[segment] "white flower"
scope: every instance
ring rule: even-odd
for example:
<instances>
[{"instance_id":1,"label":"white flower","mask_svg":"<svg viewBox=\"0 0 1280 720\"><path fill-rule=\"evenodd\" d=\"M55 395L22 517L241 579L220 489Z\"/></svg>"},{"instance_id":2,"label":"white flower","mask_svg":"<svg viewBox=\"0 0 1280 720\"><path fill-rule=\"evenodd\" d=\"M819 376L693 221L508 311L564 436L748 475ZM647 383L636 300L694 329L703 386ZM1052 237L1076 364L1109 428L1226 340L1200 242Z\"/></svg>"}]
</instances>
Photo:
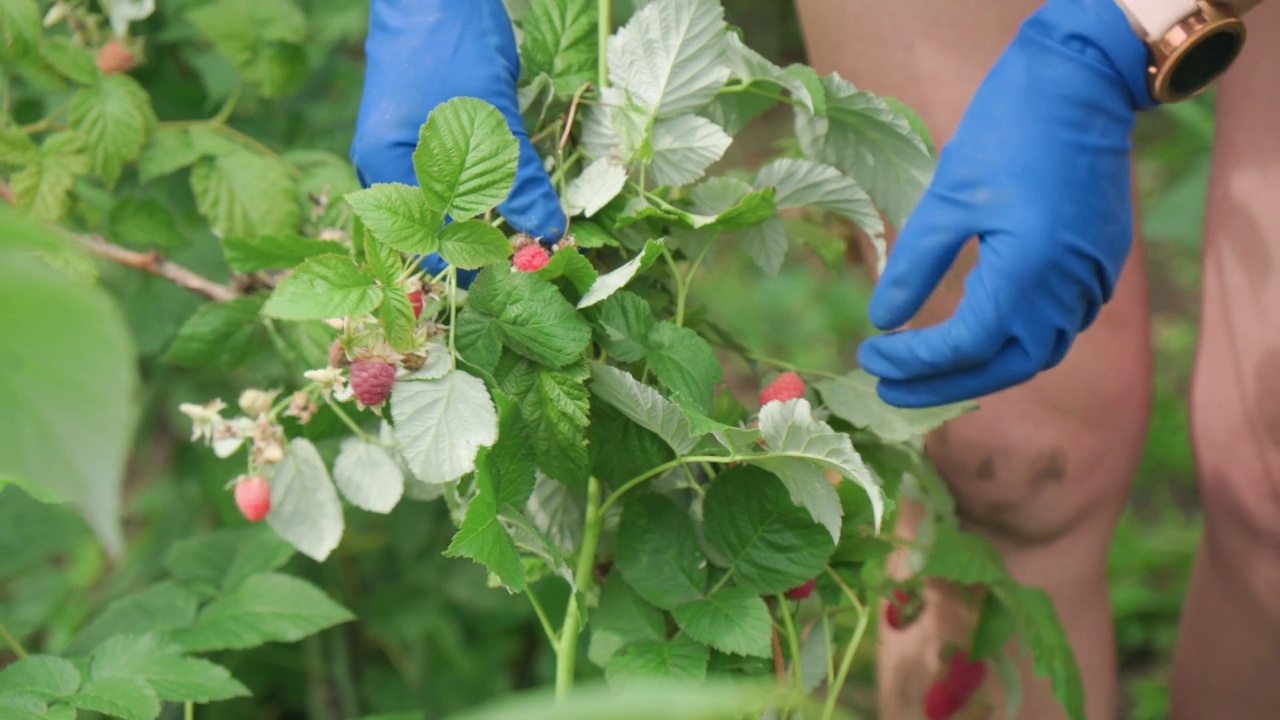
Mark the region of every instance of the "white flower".
<instances>
[{"instance_id":1,"label":"white flower","mask_svg":"<svg viewBox=\"0 0 1280 720\"><path fill-rule=\"evenodd\" d=\"M200 405L189 403L184 403L179 406L179 410L193 420L193 427L191 441L195 442L203 438L212 438L219 430L225 421L221 418L220 413L227 406L219 397L204 405Z\"/></svg>"},{"instance_id":2,"label":"white flower","mask_svg":"<svg viewBox=\"0 0 1280 720\"><path fill-rule=\"evenodd\" d=\"M242 411L250 417L257 417L270 411L275 399L279 395L280 390L267 391L256 389L247 389L239 396L238 403Z\"/></svg>"},{"instance_id":3,"label":"white flower","mask_svg":"<svg viewBox=\"0 0 1280 720\"><path fill-rule=\"evenodd\" d=\"M223 421L212 437L212 446L214 453L217 457L225 459L239 450L247 436L253 431L254 422L246 417L238 417L228 421Z\"/></svg>"},{"instance_id":4,"label":"white flower","mask_svg":"<svg viewBox=\"0 0 1280 720\"><path fill-rule=\"evenodd\" d=\"M345 386L346 382L343 370L339 368L326 367L318 370L309 370L304 373L304 377L309 380L318 384L323 392L327 393L340 391Z\"/></svg>"}]
</instances>

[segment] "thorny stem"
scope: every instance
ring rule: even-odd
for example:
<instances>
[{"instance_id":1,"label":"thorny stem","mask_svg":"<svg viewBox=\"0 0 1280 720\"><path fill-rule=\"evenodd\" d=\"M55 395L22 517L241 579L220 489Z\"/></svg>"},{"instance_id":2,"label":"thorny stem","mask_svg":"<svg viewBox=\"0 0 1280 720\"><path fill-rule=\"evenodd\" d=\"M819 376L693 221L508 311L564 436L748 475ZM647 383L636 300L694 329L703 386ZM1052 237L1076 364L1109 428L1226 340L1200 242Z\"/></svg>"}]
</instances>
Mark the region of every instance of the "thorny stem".
<instances>
[{"instance_id":1,"label":"thorny stem","mask_svg":"<svg viewBox=\"0 0 1280 720\"><path fill-rule=\"evenodd\" d=\"M0 636L5 642L5 643L16 656L21 659L27 657L28 653L18 640L7 630L3 624L0 624Z\"/></svg>"},{"instance_id":2,"label":"thorny stem","mask_svg":"<svg viewBox=\"0 0 1280 720\"><path fill-rule=\"evenodd\" d=\"M578 602L578 593L585 594L592 580L597 545L601 531L604 514L600 501L601 493L599 481L593 476L588 481L586 510L581 544L574 577L576 589L569 597L557 647L556 684L557 703L564 703L573 685L579 634L581 627L581 618Z\"/></svg>"}]
</instances>

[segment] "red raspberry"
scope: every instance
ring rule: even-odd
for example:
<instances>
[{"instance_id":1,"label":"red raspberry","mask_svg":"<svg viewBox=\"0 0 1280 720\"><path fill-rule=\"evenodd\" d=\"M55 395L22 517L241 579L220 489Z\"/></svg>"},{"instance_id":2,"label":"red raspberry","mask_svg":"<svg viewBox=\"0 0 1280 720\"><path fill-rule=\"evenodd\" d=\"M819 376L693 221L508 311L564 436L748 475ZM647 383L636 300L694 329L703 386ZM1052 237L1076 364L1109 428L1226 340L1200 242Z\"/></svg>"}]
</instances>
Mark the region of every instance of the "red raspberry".
<instances>
[{"instance_id":1,"label":"red raspberry","mask_svg":"<svg viewBox=\"0 0 1280 720\"><path fill-rule=\"evenodd\" d=\"M414 313L415 318L420 318L422 312L424 307L424 300L422 290L415 290L408 293L408 298Z\"/></svg>"},{"instance_id":2,"label":"red raspberry","mask_svg":"<svg viewBox=\"0 0 1280 720\"><path fill-rule=\"evenodd\" d=\"M358 402L367 407L377 406L389 397L396 378L395 366L383 360L364 360L352 363L349 373L351 387Z\"/></svg>"},{"instance_id":3,"label":"red raspberry","mask_svg":"<svg viewBox=\"0 0 1280 720\"><path fill-rule=\"evenodd\" d=\"M536 243L523 246L515 252L512 263L513 270L523 272L535 272L546 266L550 260L550 255L544 247Z\"/></svg>"},{"instance_id":4,"label":"red raspberry","mask_svg":"<svg viewBox=\"0 0 1280 720\"><path fill-rule=\"evenodd\" d=\"M235 501L243 516L251 522L259 522L267 516L271 508L270 487L268 481L263 476L252 476L241 480L235 485L234 492Z\"/></svg>"},{"instance_id":5,"label":"red raspberry","mask_svg":"<svg viewBox=\"0 0 1280 720\"><path fill-rule=\"evenodd\" d=\"M956 696L943 680L936 680L929 688L925 697L924 707L926 717L930 720L946 720L953 717L964 706L964 699Z\"/></svg>"},{"instance_id":6,"label":"red raspberry","mask_svg":"<svg viewBox=\"0 0 1280 720\"><path fill-rule=\"evenodd\" d=\"M815 579L810 579L804 583L785 592L785 597L794 600L803 600L809 597L814 591L816 584Z\"/></svg>"},{"instance_id":7,"label":"red raspberry","mask_svg":"<svg viewBox=\"0 0 1280 720\"><path fill-rule=\"evenodd\" d=\"M986 663L980 660L971 660L965 650L958 650L951 657L949 661L946 683L951 693L963 700L968 700L986 679L988 672L988 667Z\"/></svg>"},{"instance_id":8,"label":"red raspberry","mask_svg":"<svg viewBox=\"0 0 1280 720\"><path fill-rule=\"evenodd\" d=\"M760 392L759 401L761 406L773 401L785 402L790 400L802 398L807 390L804 382L797 373L789 371L781 374Z\"/></svg>"},{"instance_id":9,"label":"red raspberry","mask_svg":"<svg viewBox=\"0 0 1280 720\"><path fill-rule=\"evenodd\" d=\"M95 59L96 64L104 74L109 74L128 71L134 67L136 60L131 50L121 40L112 38L99 51Z\"/></svg>"},{"instance_id":10,"label":"red raspberry","mask_svg":"<svg viewBox=\"0 0 1280 720\"><path fill-rule=\"evenodd\" d=\"M923 598L913 591L908 591L902 588L896 588L893 592L890 602L885 612L887 625L896 630L901 630L912 625L923 611L924 607Z\"/></svg>"}]
</instances>

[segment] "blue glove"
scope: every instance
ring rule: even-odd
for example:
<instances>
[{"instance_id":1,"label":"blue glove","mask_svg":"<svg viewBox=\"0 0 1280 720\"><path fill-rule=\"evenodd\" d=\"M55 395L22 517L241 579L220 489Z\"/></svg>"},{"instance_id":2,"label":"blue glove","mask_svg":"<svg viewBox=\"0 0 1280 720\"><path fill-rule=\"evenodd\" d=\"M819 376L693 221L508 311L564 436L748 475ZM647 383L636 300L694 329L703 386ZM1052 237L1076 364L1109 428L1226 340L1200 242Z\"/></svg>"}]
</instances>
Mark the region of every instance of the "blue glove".
<instances>
[{"instance_id":1,"label":"blue glove","mask_svg":"<svg viewBox=\"0 0 1280 720\"><path fill-rule=\"evenodd\" d=\"M942 153L931 185L901 231L869 305L870 320L883 331L902 326L919 310L971 236L979 239L978 262L966 279L964 295L954 315L936 326L890 333L865 340L858 352L859 365L880 379L877 393L888 403L903 407L924 407L979 397L1020 383L1061 362L1078 333L1088 327L1111 296L1132 242L1130 139L1137 112L1154 104L1144 80L1147 52L1114 0L1048 0L1023 26L983 82Z\"/></svg>"},{"instance_id":2,"label":"blue glove","mask_svg":"<svg viewBox=\"0 0 1280 720\"><path fill-rule=\"evenodd\" d=\"M501 111L520 144L520 158L513 189L498 210L513 229L551 243L561 238L567 222L556 193L523 124L516 93L520 65L512 25L501 0L372 0L366 48L367 61L365 83L350 156L363 186L393 182L417 185L412 159L421 126L435 107L455 97L476 97L491 104ZM423 262L428 271L436 274L446 266L436 255ZM476 273L460 273L467 282Z\"/></svg>"}]
</instances>

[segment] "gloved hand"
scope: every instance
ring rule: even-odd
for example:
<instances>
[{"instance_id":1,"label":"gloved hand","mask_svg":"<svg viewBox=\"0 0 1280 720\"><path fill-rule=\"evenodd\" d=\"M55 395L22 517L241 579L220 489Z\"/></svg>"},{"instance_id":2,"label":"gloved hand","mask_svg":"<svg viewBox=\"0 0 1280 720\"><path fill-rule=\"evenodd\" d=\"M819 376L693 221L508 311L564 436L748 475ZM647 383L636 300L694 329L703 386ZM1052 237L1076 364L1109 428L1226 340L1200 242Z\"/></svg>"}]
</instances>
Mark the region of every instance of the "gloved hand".
<instances>
[{"instance_id":1,"label":"gloved hand","mask_svg":"<svg viewBox=\"0 0 1280 720\"><path fill-rule=\"evenodd\" d=\"M567 221L549 178L522 122L516 91L520 68L513 28L501 0L372 0L366 48L367 63L364 88L350 156L363 186L391 182L417 185L412 159L421 126L433 108L455 97L475 97L490 103L502 112L520 144L520 158L514 186L498 210L512 228L551 243L561 238ZM439 273L446 265L435 255L423 264L430 273Z\"/></svg>"},{"instance_id":2,"label":"gloved hand","mask_svg":"<svg viewBox=\"0 0 1280 720\"><path fill-rule=\"evenodd\" d=\"M881 379L877 393L888 403L904 407L924 407L978 397L1025 381L1060 362L1079 332L1089 326L1112 293L1131 246L1130 139L1137 112L1154 104L1144 80L1146 50L1113 0L1049 0L1027 20L979 88L950 142L943 148L933 181L900 233L868 307L871 321L883 331L902 326L918 311L970 237L979 238L978 260L966 280L964 296L952 317L932 327L899 331L866 340L858 351L859 365Z\"/></svg>"}]
</instances>

